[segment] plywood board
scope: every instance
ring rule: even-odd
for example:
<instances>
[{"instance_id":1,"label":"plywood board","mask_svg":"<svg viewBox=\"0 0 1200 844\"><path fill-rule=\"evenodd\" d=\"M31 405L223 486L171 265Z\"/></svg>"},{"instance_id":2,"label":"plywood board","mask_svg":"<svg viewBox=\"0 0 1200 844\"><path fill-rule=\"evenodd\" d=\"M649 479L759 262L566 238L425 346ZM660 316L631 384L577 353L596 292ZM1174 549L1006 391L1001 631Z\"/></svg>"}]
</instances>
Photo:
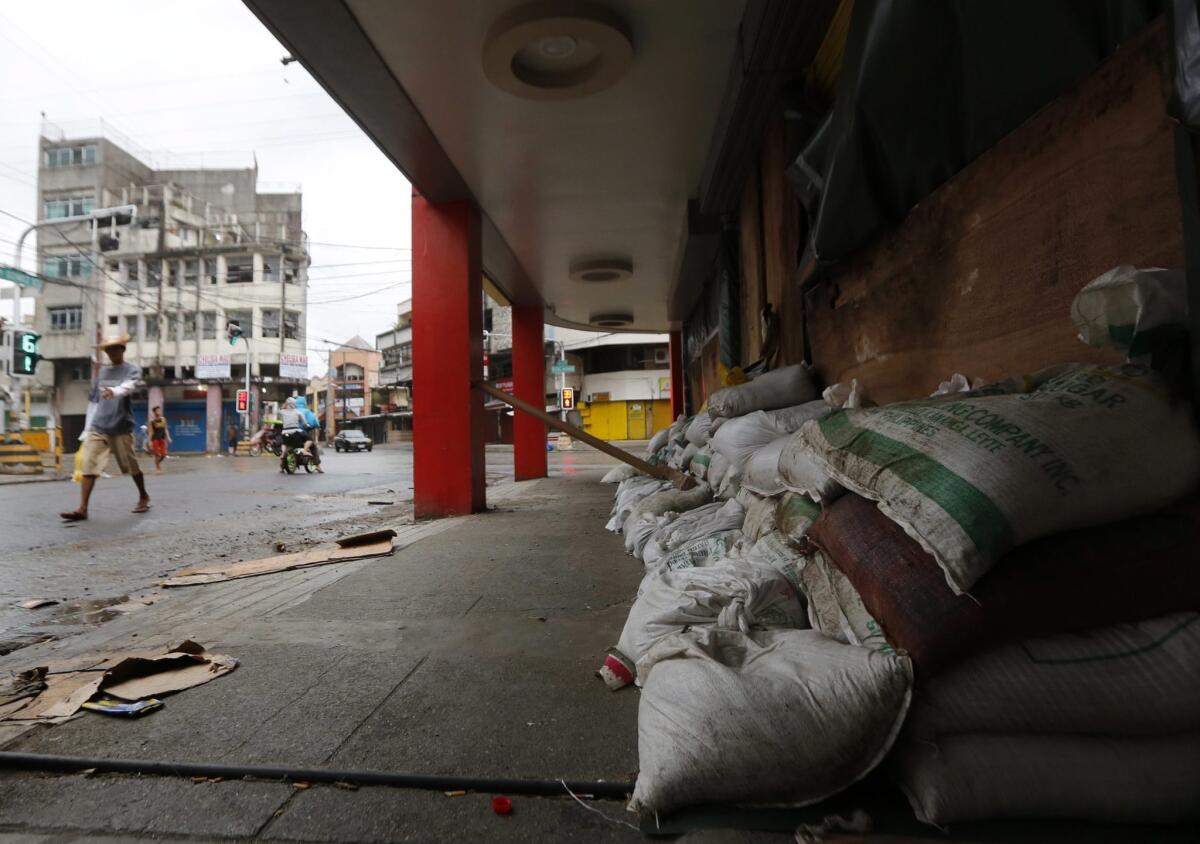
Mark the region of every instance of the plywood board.
<instances>
[{"instance_id":1,"label":"plywood board","mask_svg":"<svg viewBox=\"0 0 1200 844\"><path fill-rule=\"evenodd\" d=\"M762 249L761 239L760 196L757 169L752 171L744 186L739 214L739 261L740 265L739 302L739 312L741 343L739 363L744 366L757 360L761 354L760 312L763 304Z\"/></svg>"},{"instance_id":2,"label":"plywood board","mask_svg":"<svg viewBox=\"0 0 1200 844\"><path fill-rule=\"evenodd\" d=\"M872 400L886 402L927 394L954 370L989 380L1062 362L1115 360L1110 352L1091 350L1078 341L1067 311L1074 294L1091 279L1119 264L1180 268L1183 264L1182 231L1174 169L1172 127L1166 116L1167 41L1162 21L1119 51L1087 79L1028 120L914 209L896 230L884 235L807 295L804 309L815 364L827 383L858 377Z\"/></svg>"},{"instance_id":3,"label":"plywood board","mask_svg":"<svg viewBox=\"0 0 1200 844\"><path fill-rule=\"evenodd\" d=\"M782 113L777 113L772 121L762 150L760 171L761 181L762 230L765 284L768 299L779 319L778 351L774 363L778 365L798 363L804 360L803 297L794 281L799 243L799 203L786 177L785 125Z\"/></svg>"}]
</instances>

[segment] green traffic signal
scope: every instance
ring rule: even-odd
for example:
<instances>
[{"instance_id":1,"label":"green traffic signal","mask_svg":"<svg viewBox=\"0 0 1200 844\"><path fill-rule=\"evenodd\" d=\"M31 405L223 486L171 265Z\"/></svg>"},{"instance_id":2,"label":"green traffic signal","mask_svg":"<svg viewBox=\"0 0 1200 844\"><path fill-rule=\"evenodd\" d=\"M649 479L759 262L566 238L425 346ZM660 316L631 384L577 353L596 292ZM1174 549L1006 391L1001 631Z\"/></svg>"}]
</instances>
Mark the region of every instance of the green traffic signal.
<instances>
[{"instance_id":1,"label":"green traffic signal","mask_svg":"<svg viewBox=\"0 0 1200 844\"><path fill-rule=\"evenodd\" d=\"M37 333L15 331L14 336L12 371L14 375L33 375L37 364L40 359L38 342L40 337Z\"/></svg>"}]
</instances>

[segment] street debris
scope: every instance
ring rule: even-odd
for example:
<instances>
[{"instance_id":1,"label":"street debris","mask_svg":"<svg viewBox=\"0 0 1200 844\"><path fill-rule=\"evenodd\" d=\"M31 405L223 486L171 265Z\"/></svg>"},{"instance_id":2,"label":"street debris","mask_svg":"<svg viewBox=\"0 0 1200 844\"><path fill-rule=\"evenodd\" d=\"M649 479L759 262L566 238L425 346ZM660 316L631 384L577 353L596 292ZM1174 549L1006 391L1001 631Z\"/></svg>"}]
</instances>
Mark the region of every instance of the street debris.
<instances>
[{"instance_id":1,"label":"street debris","mask_svg":"<svg viewBox=\"0 0 1200 844\"><path fill-rule=\"evenodd\" d=\"M691 473L701 484L687 492L621 468L603 479L617 484L609 527L646 570L620 639L596 673L610 689L641 685L638 733L640 769L630 809L652 814L704 803L809 805L835 795L883 764L904 792L917 819L933 825L999 819L1052 819L1177 825L1200 818L1195 788L1200 778L1200 560L1200 437L1171 376L1169 343L1187 333L1183 274L1121 267L1088 284L1071 309L1076 329L1089 345L1114 345L1126 364L1064 364L988 384L955 372L932 395L875 407L857 381L831 386L820 395L806 366L789 366L749 380L737 369L694 418L682 417L652 439L645 461ZM798 841L867 832L871 819L862 811L797 830Z\"/></svg>"},{"instance_id":2,"label":"street debris","mask_svg":"<svg viewBox=\"0 0 1200 844\"><path fill-rule=\"evenodd\" d=\"M513 805L511 799L505 796L495 796L491 802L491 807L494 813L500 815L508 815L512 813L513 809Z\"/></svg>"},{"instance_id":3,"label":"street debris","mask_svg":"<svg viewBox=\"0 0 1200 844\"><path fill-rule=\"evenodd\" d=\"M393 551L392 539L397 535L394 530L388 529L343 538L336 541L336 547L321 547L268 558L182 569L161 582L161 587L170 588L206 584L277 573L297 569L388 555Z\"/></svg>"},{"instance_id":4,"label":"street debris","mask_svg":"<svg viewBox=\"0 0 1200 844\"><path fill-rule=\"evenodd\" d=\"M32 598L20 602L18 606L22 608L31 610L58 604L59 600L44 598Z\"/></svg>"},{"instance_id":5,"label":"street debris","mask_svg":"<svg viewBox=\"0 0 1200 844\"><path fill-rule=\"evenodd\" d=\"M125 716L140 716L156 710L162 708L163 704L160 700L153 698L129 702L107 697L100 697L82 704L83 709L99 712L103 714Z\"/></svg>"},{"instance_id":6,"label":"street debris","mask_svg":"<svg viewBox=\"0 0 1200 844\"><path fill-rule=\"evenodd\" d=\"M0 723L33 724L57 724L74 717L84 705L102 692L101 700L112 699L132 703L180 691L209 682L234 670L239 663L233 657L209 653L203 646L191 641L184 641L175 648L126 652L103 656L78 658L64 665L51 665L37 668L18 676L22 679L0 689L11 688L9 703L0 704ZM15 696L19 689L33 687L39 683L45 686L35 695Z\"/></svg>"},{"instance_id":7,"label":"street debris","mask_svg":"<svg viewBox=\"0 0 1200 844\"><path fill-rule=\"evenodd\" d=\"M445 791L444 794L447 797L459 797L467 795L467 790L452 790L450 791Z\"/></svg>"},{"instance_id":8,"label":"street debris","mask_svg":"<svg viewBox=\"0 0 1200 844\"><path fill-rule=\"evenodd\" d=\"M369 505L382 506L386 506L394 504L394 502L390 500L370 500L366 502Z\"/></svg>"}]
</instances>

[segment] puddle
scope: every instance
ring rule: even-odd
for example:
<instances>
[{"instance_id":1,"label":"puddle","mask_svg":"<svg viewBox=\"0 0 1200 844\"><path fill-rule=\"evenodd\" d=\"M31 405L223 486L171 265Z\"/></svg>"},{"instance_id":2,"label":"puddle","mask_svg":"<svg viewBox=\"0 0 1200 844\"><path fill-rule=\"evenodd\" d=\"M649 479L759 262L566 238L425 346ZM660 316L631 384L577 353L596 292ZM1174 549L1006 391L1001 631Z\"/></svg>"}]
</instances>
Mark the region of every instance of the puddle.
<instances>
[{"instance_id":1,"label":"puddle","mask_svg":"<svg viewBox=\"0 0 1200 844\"><path fill-rule=\"evenodd\" d=\"M123 595L118 597L87 599L74 601L64 604L42 623L51 624L98 625L118 617L124 613L124 609L119 607L129 601L129 596Z\"/></svg>"}]
</instances>

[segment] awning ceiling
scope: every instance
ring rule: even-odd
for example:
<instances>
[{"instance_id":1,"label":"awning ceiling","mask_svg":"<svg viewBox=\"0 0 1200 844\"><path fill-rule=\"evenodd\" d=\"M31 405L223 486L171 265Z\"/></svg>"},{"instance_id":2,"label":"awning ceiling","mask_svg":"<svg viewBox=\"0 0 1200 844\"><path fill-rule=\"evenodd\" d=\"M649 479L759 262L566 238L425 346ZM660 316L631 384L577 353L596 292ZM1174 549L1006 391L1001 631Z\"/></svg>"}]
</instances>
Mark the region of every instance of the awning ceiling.
<instances>
[{"instance_id":1,"label":"awning ceiling","mask_svg":"<svg viewBox=\"0 0 1200 844\"><path fill-rule=\"evenodd\" d=\"M526 4L509 0L321 0L299 4L281 0L247 0L250 6L431 200L473 197L484 212L484 268L511 300L543 300L551 323L585 325L601 312L629 311L634 329L659 332L668 328L668 301L681 263L686 235L688 198L697 194L730 73L745 3L741 0L671 0L608 2L601 5L624 22L634 51L625 73L607 89L575 98L528 99L501 90L485 75L483 55L489 32L505 14ZM595 282L571 280L571 268L591 259L619 259L633 264L625 280Z\"/></svg>"}]
</instances>

